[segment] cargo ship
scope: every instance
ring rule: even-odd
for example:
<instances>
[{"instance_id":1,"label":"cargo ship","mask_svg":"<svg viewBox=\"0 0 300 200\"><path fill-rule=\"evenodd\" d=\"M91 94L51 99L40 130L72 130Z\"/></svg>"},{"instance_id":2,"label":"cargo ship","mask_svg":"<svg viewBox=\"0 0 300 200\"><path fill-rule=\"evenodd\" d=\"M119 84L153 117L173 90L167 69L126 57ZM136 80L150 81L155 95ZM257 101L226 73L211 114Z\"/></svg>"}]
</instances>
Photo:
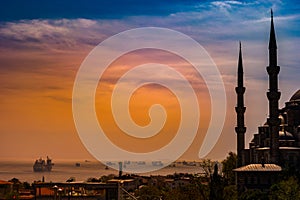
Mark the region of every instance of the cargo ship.
<instances>
[{"instance_id":1,"label":"cargo ship","mask_svg":"<svg viewBox=\"0 0 300 200\"><path fill-rule=\"evenodd\" d=\"M33 166L33 171L36 172L50 172L52 170L52 166L55 164L53 164L51 159L47 156L47 160L45 160L41 158L36 160Z\"/></svg>"}]
</instances>

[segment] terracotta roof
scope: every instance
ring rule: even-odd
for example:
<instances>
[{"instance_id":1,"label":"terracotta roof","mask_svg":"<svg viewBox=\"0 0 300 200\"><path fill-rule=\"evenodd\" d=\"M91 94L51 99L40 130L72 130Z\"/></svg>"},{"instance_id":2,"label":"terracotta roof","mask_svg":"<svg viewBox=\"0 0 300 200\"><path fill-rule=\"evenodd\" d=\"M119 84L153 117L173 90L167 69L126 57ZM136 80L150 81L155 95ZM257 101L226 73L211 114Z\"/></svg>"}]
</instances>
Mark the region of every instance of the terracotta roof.
<instances>
[{"instance_id":1,"label":"terracotta roof","mask_svg":"<svg viewBox=\"0 0 300 200\"><path fill-rule=\"evenodd\" d=\"M11 185L12 183L7 181L1 180L0 181L0 185Z\"/></svg>"},{"instance_id":2,"label":"terracotta roof","mask_svg":"<svg viewBox=\"0 0 300 200\"><path fill-rule=\"evenodd\" d=\"M243 166L239 168L233 170L237 172L246 171L250 171L248 172L253 171L281 171L282 169L281 167L275 164L264 164L264 168L262 165L263 164L248 164L250 165Z\"/></svg>"}]
</instances>

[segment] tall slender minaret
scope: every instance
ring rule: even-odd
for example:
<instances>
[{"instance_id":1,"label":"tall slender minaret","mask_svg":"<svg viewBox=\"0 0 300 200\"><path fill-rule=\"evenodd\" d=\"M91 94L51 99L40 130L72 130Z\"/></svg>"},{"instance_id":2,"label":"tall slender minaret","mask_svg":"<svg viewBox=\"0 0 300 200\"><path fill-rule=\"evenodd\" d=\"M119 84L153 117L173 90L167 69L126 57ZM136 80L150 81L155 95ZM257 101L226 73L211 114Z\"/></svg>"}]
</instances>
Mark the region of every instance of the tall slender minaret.
<instances>
[{"instance_id":1,"label":"tall slender minaret","mask_svg":"<svg viewBox=\"0 0 300 200\"><path fill-rule=\"evenodd\" d=\"M278 90L278 76L280 69L280 68L277 64L277 47L274 27L273 18L273 12L271 9L271 23L269 43L269 66L267 66L267 70L269 77L269 90L267 93L267 97L269 101L269 117L267 120L268 126L269 124L270 134L270 150L271 162L277 164L279 163L279 128L280 122L279 115L278 102L280 98L281 93Z\"/></svg>"},{"instance_id":2,"label":"tall slender minaret","mask_svg":"<svg viewBox=\"0 0 300 200\"><path fill-rule=\"evenodd\" d=\"M243 153L244 153L245 142L244 135L246 131L246 127L244 125L244 114L246 109L244 106L244 95L245 89L243 81L243 63L242 59L241 42L239 44L239 53L238 66L238 70L237 74L238 76L237 83L237 87L235 88L237 96L237 105L235 108L237 115L237 125L235 129L237 136L237 167L240 167L244 165Z\"/></svg>"}]
</instances>

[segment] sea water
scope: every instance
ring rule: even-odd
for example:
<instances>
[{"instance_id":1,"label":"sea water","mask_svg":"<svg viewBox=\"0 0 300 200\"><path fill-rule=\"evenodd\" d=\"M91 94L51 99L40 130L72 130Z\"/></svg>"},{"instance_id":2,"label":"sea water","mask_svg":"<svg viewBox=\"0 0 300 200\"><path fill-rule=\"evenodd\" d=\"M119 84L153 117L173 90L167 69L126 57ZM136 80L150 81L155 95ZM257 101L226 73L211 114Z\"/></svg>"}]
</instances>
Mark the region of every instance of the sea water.
<instances>
[{"instance_id":1,"label":"sea water","mask_svg":"<svg viewBox=\"0 0 300 200\"><path fill-rule=\"evenodd\" d=\"M80 162L70 161L65 161L52 161L55 163L53 167L51 172L33 172L33 161L0 161L0 180L8 181L13 178L17 178L22 182L27 182L32 183L35 181L40 181L44 178L45 182L66 182L70 177L75 178L76 181L85 181L90 178L99 178L102 176L111 174L118 175L118 171L112 168L108 168L100 162L96 161L84 161ZM189 173L193 174L202 173L202 169L198 166L188 166L180 164L176 164L175 167L171 167L167 166L159 170L151 172L139 174L140 175L150 176L151 175L165 175L177 173ZM80 163L80 166L76 166L76 163Z\"/></svg>"}]
</instances>

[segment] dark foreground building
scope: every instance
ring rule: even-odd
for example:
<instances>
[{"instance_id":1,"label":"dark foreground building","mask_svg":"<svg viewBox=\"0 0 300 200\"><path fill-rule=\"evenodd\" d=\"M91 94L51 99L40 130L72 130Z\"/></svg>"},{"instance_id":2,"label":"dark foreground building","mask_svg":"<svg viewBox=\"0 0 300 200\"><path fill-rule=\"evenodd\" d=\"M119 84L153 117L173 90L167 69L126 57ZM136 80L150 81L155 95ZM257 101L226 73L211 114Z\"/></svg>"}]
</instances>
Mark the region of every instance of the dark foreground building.
<instances>
[{"instance_id":1,"label":"dark foreground building","mask_svg":"<svg viewBox=\"0 0 300 200\"><path fill-rule=\"evenodd\" d=\"M83 182L64 182L66 183L60 182L56 183L52 182L39 182L33 184L34 192L34 200L48 200L52 199L57 200L67 200L71 199L90 200L120 200L120 195L121 189L119 183L95 183L91 182L87 183Z\"/></svg>"},{"instance_id":2,"label":"dark foreground building","mask_svg":"<svg viewBox=\"0 0 300 200\"><path fill-rule=\"evenodd\" d=\"M275 32L273 20L273 14L271 10L271 23L269 43L269 66L266 67L269 78L269 89L267 93L267 97L269 102L269 116L263 126L258 127L258 133L254 134L254 137L249 145L249 149L245 149L245 143L244 136L246 129L244 122L244 114L246 109L244 105L244 95L245 89L243 81L243 66L241 48L240 48L238 66L238 84L236 88L237 98L237 104L236 108L237 118L237 126L235 129L237 136L237 151L238 159L237 166L238 168L234 170L237 175L237 185L239 191L244 191L248 189L258 189L267 190L271 185L277 181L276 179L283 168L291 169L296 171L300 169L300 89L291 97L290 101L285 103L285 108L279 109L278 103L281 94L278 89L278 75L281 69L277 64L277 48Z\"/></svg>"}]
</instances>

